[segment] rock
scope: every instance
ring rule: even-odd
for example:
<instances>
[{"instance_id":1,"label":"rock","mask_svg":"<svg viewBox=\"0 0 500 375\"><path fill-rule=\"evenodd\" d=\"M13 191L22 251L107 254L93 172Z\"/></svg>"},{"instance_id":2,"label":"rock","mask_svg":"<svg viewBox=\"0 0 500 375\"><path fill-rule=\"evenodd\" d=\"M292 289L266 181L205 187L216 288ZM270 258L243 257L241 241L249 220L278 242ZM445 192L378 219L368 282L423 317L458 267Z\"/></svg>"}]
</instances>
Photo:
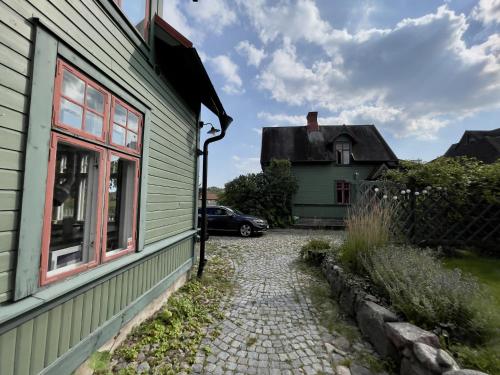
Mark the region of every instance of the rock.
<instances>
[{"instance_id":1,"label":"rock","mask_svg":"<svg viewBox=\"0 0 500 375\"><path fill-rule=\"evenodd\" d=\"M337 353L331 353L331 362L333 363L337 363L342 361L346 358L345 357Z\"/></svg>"},{"instance_id":2,"label":"rock","mask_svg":"<svg viewBox=\"0 0 500 375\"><path fill-rule=\"evenodd\" d=\"M150 364L149 366L148 362L142 362L137 366L136 371L138 374L145 373L149 373L150 371Z\"/></svg>"},{"instance_id":3,"label":"rock","mask_svg":"<svg viewBox=\"0 0 500 375\"><path fill-rule=\"evenodd\" d=\"M443 373L443 375L489 375L485 373L480 371L467 369L459 369L457 370L453 370Z\"/></svg>"},{"instance_id":4,"label":"rock","mask_svg":"<svg viewBox=\"0 0 500 375\"><path fill-rule=\"evenodd\" d=\"M334 347L334 346L329 343L325 343L325 348L328 354L329 354L333 353L335 348Z\"/></svg>"},{"instance_id":5,"label":"rock","mask_svg":"<svg viewBox=\"0 0 500 375\"><path fill-rule=\"evenodd\" d=\"M412 362L411 360L407 358L403 358L401 362L400 371L400 375L434 375L429 370L423 367L417 362Z\"/></svg>"},{"instance_id":6,"label":"rock","mask_svg":"<svg viewBox=\"0 0 500 375\"><path fill-rule=\"evenodd\" d=\"M331 280L330 284L332 293L335 299L339 300L341 290L343 289L344 281L345 277L341 268L337 266L334 266L332 271L331 272Z\"/></svg>"},{"instance_id":7,"label":"rock","mask_svg":"<svg viewBox=\"0 0 500 375\"><path fill-rule=\"evenodd\" d=\"M339 303L340 307L344 312L350 316L355 316L354 306L356 299L356 289L354 285L346 279L342 287L340 292Z\"/></svg>"},{"instance_id":8,"label":"rock","mask_svg":"<svg viewBox=\"0 0 500 375\"><path fill-rule=\"evenodd\" d=\"M414 343L420 342L436 348L440 347L439 341L437 336L414 325L406 322L386 322L385 325L385 331L388 337L398 350L402 350L406 346L412 347Z\"/></svg>"},{"instance_id":9,"label":"rock","mask_svg":"<svg viewBox=\"0 0 500 375\"><path fill-rule=\"evenodd\" d=\"M460 368L459 367L457 363L454 359L449 353L442 349L439 349L438 352L437 357L437 361L439 364L441 368L454 370L458 370Z\"/></svg>"},{"instance_id":10,"label":"rock","mask_svg":"<svg viewBox=\"0 0 500 375\"><path fill-rule=\"evenodd\" d=\"M350 369L344 366L336 366L335 370L337 375L351 375Z\"/></svg>"},{"instance_id":11,"label":"rock","mask_svg":"<svg viewBox=\"0 0 500 375\"><path fill-rule=\"evenodd\" d=\"M340 336L334 339L334 345L342 350L346 351L347 350L351 347L349 340L342 336Z\"/></svg>"},{"instance_id":12,"label":"rock","mask_svg":"<svg viewBox=\"0 0 500 375\"><path fill-rule=\"evenodd\" d=\"M344 351L334 346L333 348L334 352L340 355L345 357L346 355L347 357L347 353Z\"/></svg>"},{"instance_id":13,"label":"rock","mask_svg":"<svg viewBox=\"0 0 500 375\"><path fill-rule=\"evenodd\" d=\"M389 356L392 358L397 358L397 351L393 343L388 338L385 333L384 322L398 322L398 317L393 312L371 301L364 301L359 306L359 308L356 314L356 320L361 331L369 340L372 343L379 354L384 357Z\"/></svg>"},{"instance_id":14,"label":"rock","mask_svg":"<svg viewBox=\"0 0 500 375\"><path fill-rule=\"evenodd\" d=\"M373 375L373 374L370 370L365 367L361 366L357 364L352 364L350 367L350 369L351 375Z\"/></svg>"},{"instance_id":15,"label":"rock","mask_svg":"<svg viewBox=\"0 0 500 375\"><path fill-rule=\"evenodd\" d=\"M426 368L436 373L442 373L439 363L437 362L437 358L438 350L434 347L418 342L413 345L413 351L418 361Z\"/></svg>"},{"instance_id":16,"label":"rock","mask_svg":"<svg viewBox=\"0 0 500 375\"><path fill-rule=\"evenodd\" d=\"M142 352L140 352L137 356L136 360L140 362L143 362L144 361L146 357L144 353Z\"/></svg>"},{"instance_id":17,"label":"rock","mask_svg":"<svg viewBox=\"0 0 500 375\"><path fill-rule=\"evenodd\" d=\"M191 369L193 373L202 373L203 367L201 364L193 364L192 368Z\"/></svg>"},{"instance_id":18,"label":"rock","mask_svg":"<svg viewBox=\"0 0 500 375\"><path fill-rule=\"evenodd\" d=\"M402 353L403 356L407 358L411 358L412 357L412 353L411 349L410 349L406 347L406 348L403 349L401 353Z\"/></svg>"}]
</instances>

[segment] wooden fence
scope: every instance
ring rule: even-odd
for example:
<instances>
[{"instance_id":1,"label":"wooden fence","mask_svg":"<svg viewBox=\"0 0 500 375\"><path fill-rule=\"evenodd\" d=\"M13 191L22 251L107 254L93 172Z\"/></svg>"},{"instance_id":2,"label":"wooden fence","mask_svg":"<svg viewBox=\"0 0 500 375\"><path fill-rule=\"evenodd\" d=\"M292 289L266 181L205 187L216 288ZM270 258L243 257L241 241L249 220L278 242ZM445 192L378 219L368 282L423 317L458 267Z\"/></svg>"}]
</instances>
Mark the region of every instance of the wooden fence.
<instances>
[{"instance_id":1,"label":"wooden fence","mask_svg":"<svg viewBox=\"0 0 500 375\"><path fill-rule=\"evenodd\" d=\"M477 198L472 193L462 195L462 199L456 199L444 189L433 187L417 190L390 182L373 181L362 181L358 187L356 205L363 207L369 207L375 203L390 205L394 210L393 230L402 234L413 243L421 245L470 246L486 249L500 253L500 204L488 202L483 198Z\"/></svg>"}]
</instances>

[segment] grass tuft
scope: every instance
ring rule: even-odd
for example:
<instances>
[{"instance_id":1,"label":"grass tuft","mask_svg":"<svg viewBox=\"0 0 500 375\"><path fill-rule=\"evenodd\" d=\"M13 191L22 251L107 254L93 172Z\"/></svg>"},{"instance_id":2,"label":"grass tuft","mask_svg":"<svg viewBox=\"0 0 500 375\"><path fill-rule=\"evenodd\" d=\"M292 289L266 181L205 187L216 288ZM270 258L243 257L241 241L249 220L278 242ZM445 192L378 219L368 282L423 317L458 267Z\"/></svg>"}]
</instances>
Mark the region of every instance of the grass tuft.
<instances>
[{"instance_id":1,"label":"grass tuft","mask_svg":"<svg viewBox=\"0 0 500 375\"><path fill-rule=\"evenodd\" d=\"M363 273L363 267L360 261L360 257L372 250L387 245L391 238L391 220L394 210L390 204L385 204L382 202L375 202L371 205L367 206L354 206L349 212L346 222L346 228L347 232L345 241L341 247L340 252L340 258L343 264L359 273Z\"/></svg>"}]
</instances>

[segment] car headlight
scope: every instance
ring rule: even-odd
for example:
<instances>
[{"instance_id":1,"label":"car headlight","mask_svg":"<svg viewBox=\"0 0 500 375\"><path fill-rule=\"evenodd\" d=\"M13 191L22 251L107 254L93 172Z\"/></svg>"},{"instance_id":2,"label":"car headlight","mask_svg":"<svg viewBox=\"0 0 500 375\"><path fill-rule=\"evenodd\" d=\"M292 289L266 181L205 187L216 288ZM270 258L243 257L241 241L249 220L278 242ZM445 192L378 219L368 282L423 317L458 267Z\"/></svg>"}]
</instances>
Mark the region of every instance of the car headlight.
<instances>
[{"instance_id":1,"label":"car headlight","mask_svg":"<svg viewBox=\"0 0 500 375\"><path fill-rule=\"evenodd\" d=\"M256 224L261 225L265 224L265 221L261 219L257 219L253 220L253 223Z\"/></svg>"}]
</instances>

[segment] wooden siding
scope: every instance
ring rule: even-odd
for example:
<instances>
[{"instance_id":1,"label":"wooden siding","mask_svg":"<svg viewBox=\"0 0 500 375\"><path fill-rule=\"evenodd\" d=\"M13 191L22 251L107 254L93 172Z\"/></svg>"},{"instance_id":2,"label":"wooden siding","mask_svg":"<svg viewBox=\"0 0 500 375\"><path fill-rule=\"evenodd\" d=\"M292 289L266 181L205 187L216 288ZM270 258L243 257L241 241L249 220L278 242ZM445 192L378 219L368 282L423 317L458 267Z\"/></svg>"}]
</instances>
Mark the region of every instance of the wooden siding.
<instances>
[{"instance_id":1,"label":"wooden siding","mask_svg":"<svg viewBox=\"0 0 500 375\"><path fill-rule=\"evenodd\" d=\"M145 55L139 52L136 45L101 6L97 0L84 1L80 0L0 0L0 236L0 304L11 299L17 244L20 200L23 184L24 157L29 100L30 76L34 38L34 17L38 18L67 46L75 50L129 93L151 108L150 153L148 175L143 177L148 179L147 213L145 225L145 243L150 244L193 228L196 158L196 116L156 73Z\"/></svg>"},{"instance_id":2,"label":"wooden siding","mask_svg":"<svg viewBox=\"0 0 500 375\"><path fill-rule=\"evenodd\" d=\"M338 180L344 180L350 182L354 185L358 181L365 179L370 173L375 166L361 166L357 165L347 166L338 166L334 163L327 165L296 165L292 166L292 173L297 177L299 188L293 199L293 215L301 217L313 217L336 218L344 217L347 213L346 206L340 206L336 204L335 189L335 182ZM357 178L354 172L358 173ZM350 190L353 196L354 191Z\"/></svg>"},{"instance_id":3,"label":"wooden siding","mask_svg":"<svg viewBox=\"0 0 500 375\"><path fill-rule=\"evenodd\" d=\"M102 326L107 321L117 314L124 310L136 300L192 258L193 240L190 238L171 247L158 252L123 272L105 280L98 285L78 295L24 323L15 328L0 335L0 374L5 375L20 375L37 374Z\"/></svg>"}]
</instances>

